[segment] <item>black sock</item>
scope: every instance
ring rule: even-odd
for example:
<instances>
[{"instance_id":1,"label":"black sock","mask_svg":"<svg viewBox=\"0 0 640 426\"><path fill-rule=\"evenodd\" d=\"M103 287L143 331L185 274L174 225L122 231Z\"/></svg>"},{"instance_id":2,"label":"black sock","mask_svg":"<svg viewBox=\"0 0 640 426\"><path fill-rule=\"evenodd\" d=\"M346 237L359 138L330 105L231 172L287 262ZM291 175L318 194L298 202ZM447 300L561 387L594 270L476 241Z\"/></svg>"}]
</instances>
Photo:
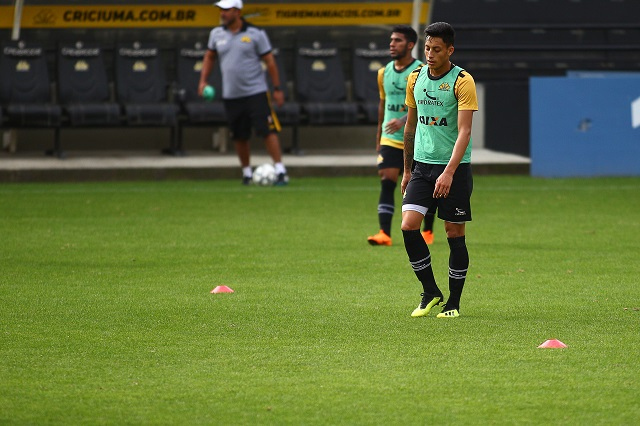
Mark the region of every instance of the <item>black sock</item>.
<instances>
[{"instance_id":1,"label":"black sock","mask_svg":"<svg viewBox=\"0 0 640 426\"><path fill-rule=\"evenodd\" d=\"M387 179L383 179L381 182L381 189L378 207L378 214L380 227L387 235L391 236L391 225L393 216L395 209L395 191L397 183Z\"/></svg>"},{"instance_id":2,"label":"black sock","mask_svg":"<svg viewBox=\"0 0 640 426\"><path fill-rule=\"evenodd\" d=\"M460 237L452 238L448 238L448 242L450 247L449 270L449 285L450 295L447 304L447 309L459 309L460 305L460 300L466 277L469 264L469 258L464 235Z\"/></svg>"},{"instance_id":3,"label":"black sock","mask_svg":"<svg viewBox=\"0 0 640 426\"><path fill-rule=\"evenodd\" d=\"M418 279L421 283L423 287L424 293L435 296L441 296L442 294L437 285L434 276L431 264L431 257L429 249L422 236L419 230L403 231L403 236L406 250L412 267Z\"/></svg>"},{"instance_id":4,"label":"black sock","mask_svg":"<svg viewBox=\"0 0 640 426\"><path fill-rule=\"evenodd\" d=\"M427 213L423 221L423 232L426 231L433 231L433 227L435 215L433 214Z\"/></svg>"}]
</instances>

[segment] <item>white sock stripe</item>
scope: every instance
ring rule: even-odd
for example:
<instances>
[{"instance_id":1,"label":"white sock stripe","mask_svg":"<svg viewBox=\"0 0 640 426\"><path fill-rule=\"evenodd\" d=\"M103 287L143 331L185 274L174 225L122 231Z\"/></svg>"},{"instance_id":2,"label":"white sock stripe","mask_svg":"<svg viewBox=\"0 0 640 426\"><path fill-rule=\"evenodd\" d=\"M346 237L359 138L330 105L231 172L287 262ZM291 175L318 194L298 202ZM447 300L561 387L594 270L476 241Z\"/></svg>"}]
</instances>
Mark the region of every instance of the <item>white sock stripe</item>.
<instances>
[{"instance_id":1,"label":"white sock stripe","mask_svg":"<svg viewBox=\"0 0 640 426\"><path fill-rule=\"evenodd\" d=\"M394 206L393 205L385 204L379 204L378 207L378 213L381 213L394 214L395 210Z\"/></svg>"},{"instance_id":2,"label":"white sock stripe","mask_svg":"<svg viewBox=\"0 0 640 426\"><path fill-rule=\"evenodd\" d=\"M415 267L413 267L414 272L415 271L421 271L426 269L431 266L430 262L429 264Z\"/></svg>"},{"instance_id":3,"label":"white sock stripe","mask_svg":"<svg viewBox=\"0 0 640 426\"><path fill-rule=\"evenodd\" d=\"M418 261L412 262L410 262L411 266L414 271L420 271L425 269L431 266L431 260L430 262L431 255L430 255L425 258Z\"/></svg>"},{"instance_id":4,"label":"white sock stripe","mask_svg":"<svg viewBox=\"0 0 640 426\"><path fill-rule=\"evenodd\" d=\"M426 262L430 260L431 256L430 253L428 256L420 260L412 262L410 261L411 264L414 265Z\"/></svg>"},{"instance_id":5,"label":"white sock stripe","mask_svg":"<svg viewBox=\"0 0 640 426\"><path fill-rule=\"evenodd\" d=\"M449 278L456 279L465 279L467 274L468 269L457 270L449 268Z\"/></svg>"}]
</instances>

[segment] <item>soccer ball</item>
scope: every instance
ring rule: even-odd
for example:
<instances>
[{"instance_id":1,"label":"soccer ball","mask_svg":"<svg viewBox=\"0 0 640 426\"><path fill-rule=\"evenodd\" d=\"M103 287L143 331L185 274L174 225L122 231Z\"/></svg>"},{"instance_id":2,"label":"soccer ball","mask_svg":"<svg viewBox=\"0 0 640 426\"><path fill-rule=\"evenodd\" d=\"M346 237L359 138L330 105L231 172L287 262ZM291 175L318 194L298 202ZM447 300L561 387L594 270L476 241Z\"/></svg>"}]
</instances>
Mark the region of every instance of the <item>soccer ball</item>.
<instances>
[{"instance_id":1,"label":"soccer ball","mask_svg":"<svg viewBox=\"0 0 640 426\"><path fill-rule=\"evenodd\" d=\"M255 184L262 186L270 186L274 184L277 178L275 167L270 164L266 163L259 166L254 170L252 179Z\"/></svg>"}]
</instances>

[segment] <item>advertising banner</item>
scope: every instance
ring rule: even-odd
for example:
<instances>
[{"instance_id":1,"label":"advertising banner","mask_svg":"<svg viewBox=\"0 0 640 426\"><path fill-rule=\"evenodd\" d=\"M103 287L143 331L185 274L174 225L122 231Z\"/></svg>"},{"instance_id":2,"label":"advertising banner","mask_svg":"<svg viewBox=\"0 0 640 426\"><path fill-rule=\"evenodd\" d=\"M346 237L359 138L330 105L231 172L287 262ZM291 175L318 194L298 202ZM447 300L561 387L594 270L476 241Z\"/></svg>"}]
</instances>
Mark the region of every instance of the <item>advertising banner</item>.
<instances>
[{"instance_id":1,"label":"advertising banner","mask_svg":"<svg viewBox=\"0 0 640 426\"><path fill-rule=\"evenodd\" d=\"M23 9L21 27L25 29L38 28L158 28L213 27L219 22L219 10L216 6L199 4L151 5L27 5ZM411 24L413 2L364 3L273 3L246 5L243 9L243 14L248 21L259 26L335 26ZM13 6L0 6L0 28L11 28L13 24ZM420 21L425 23L428 11L428 3L423 3Z\"/></svg>"}]
</instances>

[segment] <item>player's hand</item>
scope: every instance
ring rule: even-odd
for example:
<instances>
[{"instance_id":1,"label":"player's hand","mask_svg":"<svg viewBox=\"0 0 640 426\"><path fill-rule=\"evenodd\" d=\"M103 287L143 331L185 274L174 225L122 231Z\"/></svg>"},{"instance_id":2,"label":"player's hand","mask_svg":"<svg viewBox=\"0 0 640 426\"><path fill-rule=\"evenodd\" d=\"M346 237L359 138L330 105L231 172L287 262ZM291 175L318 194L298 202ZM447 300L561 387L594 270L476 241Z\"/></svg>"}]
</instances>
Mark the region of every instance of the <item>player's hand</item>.
<instances>
[{"instance_id":1,"label":"player's hand","mask_svg":"<svg viewBox=\"0 0 640 426\"><path fill-rule=\"evenodd\" d=\"M446 198L449 194L453 178L453 175L447 172L443 173L437 178L433 195L434 198Z\"/></svg>"},{"instance_id":2,"label":"player's hand","mask_svg":"<svg viewBox=\"0 0 640 426\"><path fill-rule=\"evenodd\" d=\"M284 94L282 90L274 90L273 93L273 99L278 107L281 107L284 103Z\"/></svg>"},{"instance_id":3,"label":"player's hand","mask_svg":"<svg viewBox=\"0 0 640 426\"><path fill-rule=\"evenodd\" d=\"M408 184L411 178L411 174L410 172L408 173L403 173L403 176L401 184L401 194L404 196Z\"/></svg>"},{"instance_id":4,"label":"player's hand","mask_svg":"<svg viewBox=\"0 0 640 426\"><path fill-rule=\"evenodd\" d=\"M198 96L201 97L203 96L203 92L205 87L206 87L207 83L206 81L204 82L200 82L198 86Z\"/></svg>"},{"instance_id":5,"label":"player's hand","mask_svg":"<svg viewBox=\"0 0 640 426\"><path fill-rule=\"evenodd\" d=\"M396 119L391 119L393 120L389 120L385 126L385 132L388 134L392 134L398 131L404 126L404 122L400 120Z\"/></svg>"}]
</instances>

